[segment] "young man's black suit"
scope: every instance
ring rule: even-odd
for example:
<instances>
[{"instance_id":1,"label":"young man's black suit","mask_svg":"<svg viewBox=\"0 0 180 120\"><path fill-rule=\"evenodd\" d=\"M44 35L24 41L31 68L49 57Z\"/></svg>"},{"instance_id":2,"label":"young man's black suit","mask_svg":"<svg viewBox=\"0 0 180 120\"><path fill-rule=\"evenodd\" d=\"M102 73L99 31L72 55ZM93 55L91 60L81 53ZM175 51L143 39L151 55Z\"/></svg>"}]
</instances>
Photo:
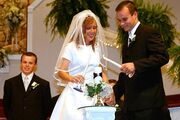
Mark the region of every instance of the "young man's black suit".
<instances>
[{"instance_id":1,"label":"young man's black suit","mask_svg":"<svg viewBox=\"0 0 180 120\"><path fill-rule=\"evenodd\" d=\"M5 81L4 89L4 93L3 102L6 116L8 120L46 120L46 119L48 115L50 102L51 99L49 82L46 81L39 77L34 74L27 91L26 93L21 75L21 74L18 75ZM39 85L37 87L33 87L32 82L33 84L33 82Z\"/></svg>"}]
</instances>

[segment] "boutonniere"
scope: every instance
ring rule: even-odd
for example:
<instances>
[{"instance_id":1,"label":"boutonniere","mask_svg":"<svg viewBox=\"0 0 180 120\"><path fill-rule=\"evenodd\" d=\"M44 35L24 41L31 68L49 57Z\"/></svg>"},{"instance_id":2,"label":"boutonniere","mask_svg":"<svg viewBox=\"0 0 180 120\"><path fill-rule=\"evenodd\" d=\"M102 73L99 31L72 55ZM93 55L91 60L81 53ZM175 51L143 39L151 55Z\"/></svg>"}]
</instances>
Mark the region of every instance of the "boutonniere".
<instances>
[{"instance_id":1,"label":"boutonniere","mask_svg":"<svg viewBox=\"0 0 180 120\"><path fill-rule=\"evenodd\" d=\"M33 82L31 85L32 89L34 89L38 86L40 85L36 82Z\"/></svg>"},{"instance_id":2,"label":"boutonniere","mask_svg":"<svg viewBox=\"0 0 180 120\"><path fill-rule=\"evenodd\" d=\"M128 37L131 39L131 42L134 42L136 37L136 35L134 34Z\"/></svg>"}]
</instances>

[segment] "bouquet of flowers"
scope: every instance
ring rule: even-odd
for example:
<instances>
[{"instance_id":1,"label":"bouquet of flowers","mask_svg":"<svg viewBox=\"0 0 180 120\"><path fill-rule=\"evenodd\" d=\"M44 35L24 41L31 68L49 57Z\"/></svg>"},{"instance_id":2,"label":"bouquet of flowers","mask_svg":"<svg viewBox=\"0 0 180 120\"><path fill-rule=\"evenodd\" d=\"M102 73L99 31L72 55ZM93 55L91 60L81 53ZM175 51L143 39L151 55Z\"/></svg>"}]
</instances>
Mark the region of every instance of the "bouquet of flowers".
<instances>
[{"instance_id":1,"label":"bouquet of flowers","mask_svg":"<svg viewBox=\"0 0 180 120\"><path fill-rule=\"evenodd\" d=\"M87 90L87 95L91 97L95 97L94 96L101 93L102 92L105 85L105 83L103 82L99 82L101 83L92 83L86 84Z\"/></svg>"},{"instance_id":2,"label":"bouquet of flowers","mask_svg":"<svg viewBox=\"0 0 180 120\"><path fill-rule=\"evenodd\" d=\"M95 105L100 106L105 104L103 102L102 99L110 96L113 91L111 85L108 84L102 81L102 76L101 78L102 71L103 70L99 67L95 69L94 77L93 82L86 84L86 87L85 92L87 96L91 97L95 97L96 101Z\"/></svg>"}]
</instances>

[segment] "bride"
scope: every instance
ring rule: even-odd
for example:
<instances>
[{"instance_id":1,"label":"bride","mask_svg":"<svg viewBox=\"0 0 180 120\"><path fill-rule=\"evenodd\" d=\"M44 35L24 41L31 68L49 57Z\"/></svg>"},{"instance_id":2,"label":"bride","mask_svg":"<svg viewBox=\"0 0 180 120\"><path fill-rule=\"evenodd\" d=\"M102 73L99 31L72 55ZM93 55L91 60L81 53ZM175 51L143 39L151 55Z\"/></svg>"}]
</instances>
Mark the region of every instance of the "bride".
<instances>
[{"instance_id":1,"label":"bride","mask_svg":"<svg viewBox=\"0 0 180 120\"><path fill-rule=\"evenodd\" d=\"M72 21L68 32L65 38L65 40L59 55L55 68L54 77L60 81L61 85L65 85L65 88L60 96L57 101L51 116L49 120L83 120L83 116L80 110L77 109L80 107L94 105L94 99L89 97L85 95L84 91L85 87L85 84L92 82L93 78L93 73L96 67L102 66L102 68L106 67L106 62L102 58L103 55L106 55L106 50L103 44L104 36L103 29L97 16L89 10L84 10L74 16ZM107 78L103 69L102 75L103 81L107 82Z\"/></svg>"}]
</instances>

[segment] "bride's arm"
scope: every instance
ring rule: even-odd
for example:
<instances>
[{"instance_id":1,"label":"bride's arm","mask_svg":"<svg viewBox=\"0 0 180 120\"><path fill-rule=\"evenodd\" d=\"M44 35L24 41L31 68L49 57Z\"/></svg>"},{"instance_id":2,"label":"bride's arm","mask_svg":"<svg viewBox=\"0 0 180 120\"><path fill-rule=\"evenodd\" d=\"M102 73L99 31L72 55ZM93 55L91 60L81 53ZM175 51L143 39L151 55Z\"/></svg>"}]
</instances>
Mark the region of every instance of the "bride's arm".
<instances>
[{"instance_id":1,"label":"bride's arm","mask_svg":"<svg viewBox=\"0 0 180 120\"><path fill-rule=\"evenodd\" d=\"M109 83L108 81L107 72L104 68L103 70L103 67L100 65L99 65L102 69L102 79L104 82Z\"/></svg>"},{"instance_id":2,"label":"bride's arm","mask_svg":"<svg viewBox=\"0 0 180 120\"><path fill-rule=\"evenodd\" d=\"M102 77L104 82L109 83L107 75L105 70L103 70L102 73Z\"/></svg>"},{"instance_id":3,"label":"bride's arm","mask_svg":"<svg viewBox=\"0 0 180 120\"><path fill-rule=\"evenodd\" d=\"M71 62L67 59L63 58L62 61L62 63L60 67L61 70L58 72L59 77L64 80L69 82L78 83L83 83L84 81L84 77L81 75L72 76L68 73L70 72L66 72L64 71L68 71L68 67L70 63Z\"/></svg>"}]
</instances>

